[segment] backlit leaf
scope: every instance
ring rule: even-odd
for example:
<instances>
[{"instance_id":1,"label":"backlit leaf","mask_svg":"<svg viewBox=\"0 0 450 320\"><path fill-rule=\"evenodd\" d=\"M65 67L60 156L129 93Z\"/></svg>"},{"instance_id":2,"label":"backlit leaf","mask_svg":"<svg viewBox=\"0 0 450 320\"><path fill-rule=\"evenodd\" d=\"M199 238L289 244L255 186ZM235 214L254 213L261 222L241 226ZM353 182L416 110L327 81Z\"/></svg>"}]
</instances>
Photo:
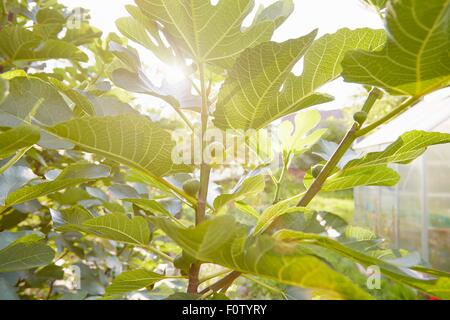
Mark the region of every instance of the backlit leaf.
<instances>
[{"instance_id":1,"label":"backlit leaf","mask_svg":"<svg viewBox=\"0 0 450 320\"><path fill-rule=\"evenodd\" d=\"M235 56L247 48L262 42L270 40L275 29L291 12L281 12L284 16L277 17L276 20L261 19L248 28L243 28L244 19L249 15L254 5L253 0L219 1L216 5L212 5L210 0L194 0L190 1L168 0L137 0L136 3L148 19L161 25L166 39L177 44L190 57L199 62L222 63Z\"/></svg>"},{"instance_id":2,"label":"backlit leaf","mask_svg":"<svg viewBox=\"0 0 450 320\"><path fill-rule=\"evenodd\" d=\"M396 141L391 144L383 151L369 153L362 158L353 160L347 163L345 169L356 169L379 165L391 163L407 164L414 160L423 154L429 146L450 143L450 134L446 133L432 132L428 132L415 130L406 133L399 137Z\"/></svg>"},{"instance_id":3,"label":"backlit leaf","mask_svg":"<svg viewBox=\"0 0 450 320\"><path fill-rule=\"evenodd\" d=\"M351 282L348 278L334 271L318 258L300 251L294 246L277 241L269 236L265 235L252 238L248 238L248 231L246 227L235 222L231 216L222 216L210 221L206 222L193 229L181 229L169 221L159 220L155 221L160 228L189 254L202 261L214 263L242 272L266 277L285 284L327 291L343 298L354 299L370 299L370 295Z\"/></svg>"},{"instance_id":4,"label":"backlit leaf","mask_svg":"<svg viewBox=\"0 0 450 320\"><path fill-rule=\"evenodd\" d=\"M383 151L369 153L362 158L349 161L342 170L329 177L321 190L327 191L349 189L358 186L370 185L379 186L394 186L399 180L399 175L393 170L386 166L390 163L405 164L409 163L424 153L429 146L440 144L450 143L450 134L445 133L416 131L412 131L404 134ZM312 177L306 176L304 181L307 186L312 182Z\"/></svg>"},{"instance_id":5,"label":"backlit leaf","mask_svg":"<svg viewBox=\"0 0 450 320\"><path fill-rule=\"evenodd\" d=\"M8 194L5 201L5 206L10 207L27 201L53 193L66 188L74 186L87 181L108 177L110 172L109 167L103 165L83 164L74 164L62 171L56 179L52 181L43 182L39 184L25 186Z\"/></svg>"},{"instance_id":6,"label":"backlit leaf","mask_svg":"<svg viewBox=\"0 0 450 320\"><path fill-rule=\"evenodd\" d=\"M32 116L39 124L50 125L69 120L72 116L72 112L62 97L53 86L37 78L19 77L15 77L9 81L10 92L7 98L0 106L0 110L3 118L0 123L4 125L12 126L11 123L7 123L9 117L17 124L28 121Z\"/></svg>"},{"instance_id":7,"label":"backlit leaf","mask_svg":"<svg viewBox=\"0 0 450 320\"><path fill-rule=\"evenodd\" d=\"M323 186L321 190L326 191L347 190L359 186L394 186L399 182L400 178L399 174L396 171L385 166L374 166L370 167L357 170L344 170L329 177ZM304 179L305 186L309 186L312 181L311 177L309 176Z\"/></svg>"},{"instance_id":8,"label":"backlit leaf","mask_svg":"<svg viewBox=\"0 0 450 320\"><path fill-rule=\"evenodd\" d=\"M40 137L39 131L37 128L30 126L23 126L15 128L0 133L0 159L6 158L14 153L19 149L31 146L39 141Z\"/></svg>"},{"instance_id":9,"label":"backlit leaf","mask_svg":"<svg viewBox=\"0 0 450 320\"><path fill-rule=\"evenodd\" d=\"M232 201L238 201L243 199L248 196L254 196L264 191L265 185L265 180L263 175L257 175L249 177L242 181L240 181L231 193L226 193L222 194L215 198L214 202L214 206L216 210L222 207L228 203Z\"/></svg>"},{"instance_id":10,"label":"backlit leaf","mask_svg":"<svg viewBox=\"0 0 450 320\"><path fill-rule=\"evenodd\" d=\"M373 257L352 249L332 239L320 235L288 230L281 230L274 236L278 239L285 241L292 241L302 243L317 245L334 251L367 267L375 265L379 267L383 274L395 280L406 284L428 293L445 299L449 299L450 281L450 276L447 274L440 277L428 279L424 275L420 280L420 274L415 275L411 269L390 263L386 261Z\"/></svg>"},{"instance_id":11,"label":"backlit leaf","mask_svg":"<svg viewBox=\"0 0 450 320\"><path fill-rule=\"evenodd\" d=\"M157 282L166 278L159 274L149 271L141 269L137 269L139 270L126 271L122 273L114 279L112 283L106 290L106 294L111 295L123 294L141 289L152 285Z\"/></svg>"},{"instance_id":12,"label":"backlit leaf","mask_svg":"<svg viewBox=\"0 0 450 320\"><path fill-rule=\"evenodd\" d=\"M320 122L321 118L320 113L316 110L309 110L301 112L296 115L294 123L295 123L295 128L291 121L283 121L278 127L278 137L282 145L283 155L290 154L298 155L304 152L317 142L325 133L328 129L321 129L311 132L310 131L316 127Z\"/></svg>"},{"instance_id":13,"label":"backlit leaf","mask_svg":"<svg viewBox=\"0 0 450 320\"><path fill-rule=\"evenodd\" d=\"M54 251L43 242L43 238L35 234L31 234L18 239L4 248L0 250L0 272L7 272L25 270L49 264L53 259L54 255Z\"/></svg>"},{"instance_id":14,"label":"backlit leaf","mask_svg":"<svg viewBox=\"0 0 450 320\"><path fill-rule=\"evenodd\" d=\"M114 160L152 175L161 176L174 172L186 170L186 166L178 166L173 164L171 160L171 155L174 144L169 133L161 128L144 116L130 114L130 115L99 117L91 117L72 120L47 129L52 133L77 145L89 152L96 153L112 160Z\"/></svg>"},{"instance_id":15,"label":"backlit leaf","mask_svg":"<svg viewBox=\"0 0 450 320\"><path fill-rule=\"evenodd\" d=\"M325 35L313 43L316 32L311 33L305 37L287 41L282 43L268 42L247 50L240 55L221 89L215 113L215 125L220 128L250 129L249 128L259 129L284 116L307 107L331 101L332 97L328 95L315 92L324 84L337 78L342 70L340 63L348 50L359 48L369 50L377 50L385 41L384 31L365 29L350 30L342 29L334 34ZM291 71L304 54L304 70L301 76L295 76Z\"/></svg>"},{"instance_id":16,"label":"backlit leaf","mask_svg":"<svg viewBox=\"0 0 450 320\"><path fill-rule=\"evenodd\" d=\"M449 19L450 11L449 1L443 0L400 0L391 2L387 9L386 26L389 36L385 48L378 52L357 51L349 52L343 61L344 71L343 76L346 81L381 87L395 94L415 96L419 97L450 84L450 61L449 57L450 39L449 35L450 29Z\"/></svg>"},{"instance_id":17,"label":"backlit leaf","mask_svg":"<svg viewBox=\"0 0 450 320\"><path fill-rule=\"evenodd\" d=\"M136 217L129 219L126 215L118 213L113 213L84 221L82 226L91 232L101 237L112 240L139 246L146 246L150 240L150 232L147 221L142 217Z\"/></svg>"},{"instance_id":18,"label":"backlit leaf","mask_svg":"<svg viewBox=\"0 0 450 320\"><path fill-rule=\"evenodd\" d=\"M65 41L52 39L45 39L39 36L36 31L30 31L21 26L15 25L17 26L9 26L5 27L0 30L0 56L2 57L3 63L8 62L8 63L24 61L42 61L52 59L71 59L81 61L88 61L87 55L74 45Z\"/></svg>"},{"instance_id":19,"label":"backlit leaf","mask_svg":"<svg viewBox=\"0 0 450 320\"><path fill-rule=\"evenodd\" d=\"M257 235L263 233L276 219L285 214L289 212L289 208L293 206L298 199L294 198L295 199L287 199L279 202L270 206L266 209L264 211L259 217L256 225L252 233ZM296 211L304 211L307 209L301 208L295 208Z\"/></svg>"}]
</instances>

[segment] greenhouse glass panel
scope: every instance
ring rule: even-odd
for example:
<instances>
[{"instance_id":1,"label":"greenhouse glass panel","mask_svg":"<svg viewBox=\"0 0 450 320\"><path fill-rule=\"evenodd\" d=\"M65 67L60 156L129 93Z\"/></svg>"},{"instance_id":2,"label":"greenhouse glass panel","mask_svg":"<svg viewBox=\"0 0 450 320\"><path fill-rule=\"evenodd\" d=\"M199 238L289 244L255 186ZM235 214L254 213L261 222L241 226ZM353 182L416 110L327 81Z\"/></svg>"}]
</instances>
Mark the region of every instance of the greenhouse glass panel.
<instances>
[{"instance_id":1,"label":"greenhouse glass panel","mask_svg":"<svg viewBox=\"0 0 450 320\"><path fill-rule=\"evenodd\" d=\"M401 176L399 184L393 188L377 187L366 187L356 188L355 192L356 222L361 225L372 228L381 236L385 238L391 247L407 249L412 252L420 252L423 259L429 262L433 267L450 272L450 145L440 145L428 148L424 155L407 165L397 165L393 167ZM434 98L429 97L423 102L405 112L396 119L387 124L355 145L356 151L363 153L383 150L405 132L416 130L450 133L450 112L448 91L437 94Z\"/></svg>"},{"instance_id":2,"label":"greenhouse glass panel","mask_svg":"<svg viewBox=\"0 0 450 320\"><path fill-rule=\"evenodd\" d=\"M378 207L380 202L379 197L380 193L377 187L362 187L357 190L359 195L357 203L354 204L358 213L359 211L357 222L361 225L369 228L376 229L377 225L377 213L379 212Z\"/></svg>"},{"instance_id":3,"label":"greenhouse glass panel","mask_svg":"<svg viewBox=\"0 0 450 320\"><path fill-rule=\"evenodd\" d=\"M450 270L450 177L450 148L447 146L436 146L429 149L427 156L427 195L429 218L428 234L429 256L430 263L435 267L444 270Z\"/></svg>"},{"instance_id":4,"label":"greenhouse glass panel","mask_svg":"<svg viewBox=\"0 0 450 320\"><path fill-rule=\"evenodd\" d=\"M395 188L379 188L380 192L380 209L378 217L378 223L377 230L379 235L385 238L390 244L395 243L396 235L397 234L396 229L397 224L396 220L397 210L396 201L397 203Z\"/></svg>"},{"instance_id":5,"label":"greenhouse glass panel","mask_svg":"<svg viewBox=\"0 0 450 320\"><path fill-rule=\"evenodd\" d=\"M420 195L422 190L421 181L421 159L416 159L411 165L398 167L401 178L399 185L399 247L414 251L421 251L422 222L422 204Z\"/></svg>"}]
</instances>

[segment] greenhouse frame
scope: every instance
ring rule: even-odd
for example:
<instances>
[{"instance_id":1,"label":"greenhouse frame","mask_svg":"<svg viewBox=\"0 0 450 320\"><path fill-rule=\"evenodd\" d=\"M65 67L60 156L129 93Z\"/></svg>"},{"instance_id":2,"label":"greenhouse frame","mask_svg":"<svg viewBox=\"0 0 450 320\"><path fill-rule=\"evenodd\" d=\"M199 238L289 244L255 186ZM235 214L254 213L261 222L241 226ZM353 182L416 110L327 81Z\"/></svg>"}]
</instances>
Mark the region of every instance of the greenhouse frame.
<instances>
[{"instance_id":1,"label":"greenhouse frame","mask_svg":"<svg viewBox=\"0 0 450 320\"><path fill-rule=\"evenodd\" d=\"M355 207L355 222L360 225L372 228L395 248L406 249L411 252L418 252L423 260L430 263L433 267L450 272L450 145L440 145L431 147L420 157L408 165L398 165L392 166L401 176L400 183L394 187L360 187L354 189ZM450 133L450 89L445 89L427 97L421 102L376 132L356 144L355 150L359 152L370 152L383 150L403 133L414 130Z\"/></svg>"}]
</instances>

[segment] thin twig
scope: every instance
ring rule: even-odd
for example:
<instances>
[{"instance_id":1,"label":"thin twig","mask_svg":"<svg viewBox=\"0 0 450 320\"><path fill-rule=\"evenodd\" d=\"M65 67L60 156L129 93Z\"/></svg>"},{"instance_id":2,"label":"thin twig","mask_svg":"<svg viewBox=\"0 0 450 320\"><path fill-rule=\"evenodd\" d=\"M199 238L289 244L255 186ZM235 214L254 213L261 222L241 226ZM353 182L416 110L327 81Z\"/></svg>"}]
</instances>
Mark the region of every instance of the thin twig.
<instances>
[{"instance_id":1,"label":"thin twig","mask_svg":"<svg viewBox=\"0 0 450 320\"><path fill-rule=\"evenodd\" d=\"M360 137L365 135L377 128L381 125L389 121L396 116L407 110L410 107L421 101L422 98L416 97L411 97L406 100L399 106L378 120L367 126L359 130L356 137Z\"/></svg>"}]
</instances>

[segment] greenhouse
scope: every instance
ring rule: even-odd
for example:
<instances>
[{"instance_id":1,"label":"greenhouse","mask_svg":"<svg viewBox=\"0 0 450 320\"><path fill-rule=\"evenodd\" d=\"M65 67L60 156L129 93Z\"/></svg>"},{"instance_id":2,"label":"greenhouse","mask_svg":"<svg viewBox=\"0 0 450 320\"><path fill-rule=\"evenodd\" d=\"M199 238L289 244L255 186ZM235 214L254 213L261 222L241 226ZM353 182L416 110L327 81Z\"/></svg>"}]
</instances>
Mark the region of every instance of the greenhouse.
<instances>
[{"instance_id":1,"label":"greenhouse","mask_svg":"<svg viewBox=\"0 0 450 320\"><path fill-rule=\"evenodd\" d=\"M450 270L450 160L450 145L440 145L430 147L423 155L408 165L396 165L392 167L399 172L401 177L400 183L394 187L360 187L355 189L355 219L356 223L373 228L377 233L386 238L393 247L407 249L413 252L419 252L422 258L434 267L448 271ZM383 150L399 136L407 131L416 130L450 133L450 91L446 89L435 93L376 132L359 142L355 147L359 151L369 152Z\"/></svg>"}]
</instances>

